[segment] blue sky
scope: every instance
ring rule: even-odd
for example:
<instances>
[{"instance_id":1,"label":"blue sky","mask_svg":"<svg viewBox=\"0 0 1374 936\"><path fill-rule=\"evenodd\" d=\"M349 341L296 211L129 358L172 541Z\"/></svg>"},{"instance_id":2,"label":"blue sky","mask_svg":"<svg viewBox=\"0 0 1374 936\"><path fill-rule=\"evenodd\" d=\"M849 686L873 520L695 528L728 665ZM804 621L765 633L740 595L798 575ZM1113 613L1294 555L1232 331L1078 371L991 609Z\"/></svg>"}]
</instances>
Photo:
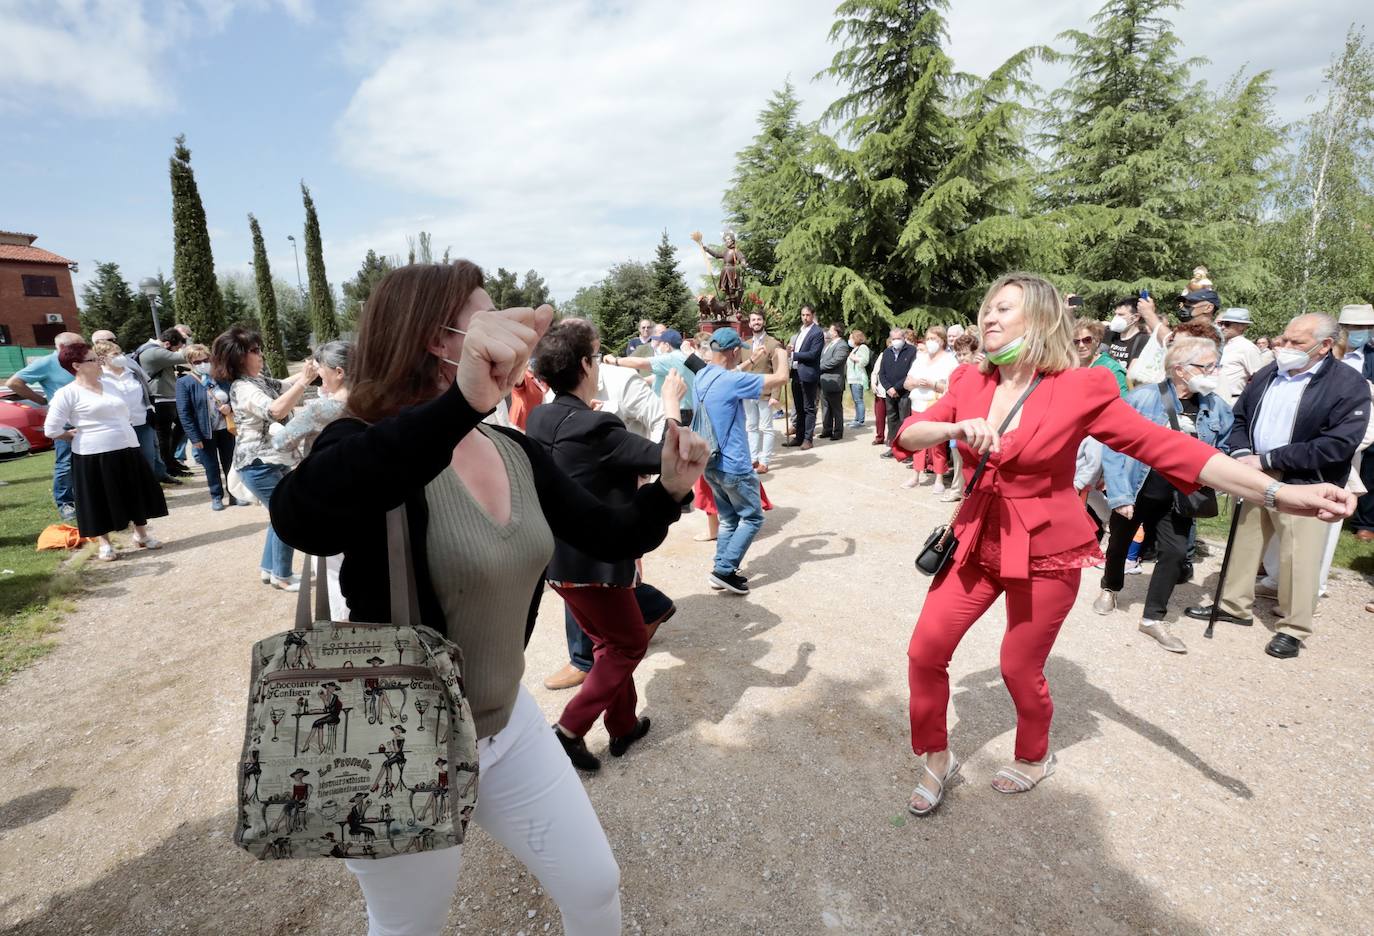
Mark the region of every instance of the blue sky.
<instances>
[{"instance_id":1,"label":"blue sky","mask_svg":"<svg viewBox=\"0 0 1374 936\"><path fill-rule=\"evenodd\" d=\"M769 0L713 5L664 0L613 3L572 0L325 2L321 0L192 0L151 4L128 0L0 0L0 61L7 62L0 97L5 146L0 147L0 228L39 234L38 244L79 261L83 280L98 260L117 260L129 280L171 268L170 196L166 166L175 135L186 133L221 273L250 270L249 210L261 219L275 274L296 278L288 233L301 237L300 178L310 185L319 211L331 282L351 278L367 249L403 256L407 234L430 230L437 250L447 246L487 267L537 268L560 298L595 280L615 261L647 258L665 227L692 282L704 267L688 236L696 228L715 238L735 152L751 138L758 109L790 75L811 119L835 96L834 86L809 80L834 54L826 39L836 0ZM1367 4L1350 0L1313 4L1272 0L1189 2L1174 17L1186 54L1208 58L1199 74L1215 86L1240 67L1274 70L1279 118L1299 119L1350 23L1368 20ZM1098 3L964 0L949 13L952 53L959 67L984 74L1017 49L1087 23ZM1062 74L1043 67L1036 79L1052 87Z\"/></svg>"}]
</instances>

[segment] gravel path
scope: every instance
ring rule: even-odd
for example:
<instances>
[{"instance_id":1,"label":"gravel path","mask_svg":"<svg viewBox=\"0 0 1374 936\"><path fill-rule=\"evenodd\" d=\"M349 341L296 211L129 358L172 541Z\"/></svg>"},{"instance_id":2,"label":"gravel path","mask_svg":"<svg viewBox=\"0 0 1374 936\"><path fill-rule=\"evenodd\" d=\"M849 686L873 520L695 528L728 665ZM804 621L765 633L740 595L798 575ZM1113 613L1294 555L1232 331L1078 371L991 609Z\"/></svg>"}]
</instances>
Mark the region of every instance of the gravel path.
<instances>
[{"instance_id":1,"label":"gravel path","mask_svg":"<svg viewBox=\"0 0 1374 936\"><path fill-rule=\"evenodd\" d=\"M711 546L692 541L704 518L689 515L645 564L647 578L676 598L680 613L661 631L637 676L643 706L655 725L645 742L586 782L622 867L625 932L658 934L937 933L1368 933L1374 905L1374 697L1369 690L1369 587L1350 572L1339 575L1317 621L1318 635L1297 661L1274 661L1261 652L1269 631L1220 625L1216 640L1202 641L1198 624L1178 626L1192 652L1170 656L1135 630L1148 576L1129 578L1120 614L1102 619L1089 610L1097 575L1090 572L1047 668L1057 708L1052 738L1061 769L1029 796L998 796L987 781L1011 756L1012 707L996 672L1001 606L970 632L952 663L952 743L967 767L937 815L916 821L903 808L916 777L906 731L905 647L926 580L911 569L915 545L948 510L925 489L899 490L906 472L877 456L867 431L788 456L766 482L775 508L747 561L754 592L745 600L713 593L704 582ZM14 934L362 933L364 905L350 874L331 861L257 863L230 843L250 644L289 627L294 598L256 583L265 513L259 507L212 513L199 477L171 497L172 515L154 525L168 547L95 569L55 652L0 690L3 803L0 807L0 924ZM555 907L509 855L474 826L448 932L534 935L562 932ZM552 721L568 696L543 690L541 679L565 660L561 601L548 593L528 655L526 680ZM1202 589L1183 585L1173 605L1195 604ZM1218 558L1200 561L1200 577L1214 581ZM588 738L594 752L607 744L600 726ZM1261 601L1261 622L1273 626L1272 603Z\"/></svg>"}]
</instances>

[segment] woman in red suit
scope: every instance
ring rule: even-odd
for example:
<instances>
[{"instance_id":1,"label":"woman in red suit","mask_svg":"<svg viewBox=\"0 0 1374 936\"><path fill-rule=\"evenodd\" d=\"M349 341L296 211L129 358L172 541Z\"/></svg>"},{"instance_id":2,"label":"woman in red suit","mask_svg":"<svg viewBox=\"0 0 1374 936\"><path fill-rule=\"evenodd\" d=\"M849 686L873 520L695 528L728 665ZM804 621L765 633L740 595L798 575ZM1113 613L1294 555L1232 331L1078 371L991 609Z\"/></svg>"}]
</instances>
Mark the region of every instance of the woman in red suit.
<instances>
[{"instance_id":1,"label":"woman in red suit","mask_svg":"<svg viewBox=\"0 0 1374 936\"><path fill-rule=\"evenodd\" d=\"M1043 669L1059 629L1076 598L1082 568L1100 559L1093 528L1072 486L1077 447L1086 435L1155 468L1180 490L1190 493L1203 484L1251 501L1266 499L1285 512L1336 521L1354 511L1354 497L1332 485L1284 485L1198 441L1149 422L1123 401L1109 370L1077 367L1072 342L1074 321L1056 288L1042 277L1017 273L1001 277L987 292L978 316L987 360L959 367L950 378L948 393L929 409L906 420L893 444L910 454L951 440L958 441L967 481L984 452L991 453L985 473L953 522L959 549L933 581L909 644L910 718L914 753L926 756L922 776L908 804L912 813L925 816L937 807L960 765L948 746L946 715L949 697L948 664L963 635L1004 592L1008 625L1001 647L1001 671L1017 712L1015 764L998 771L992 785L1001 793L1027 792L1054 770L1055 757L1047 751L1053 707ZM1041 379L1002 433L997 430L1038 375Z\"/></svg>"}]
</instances>

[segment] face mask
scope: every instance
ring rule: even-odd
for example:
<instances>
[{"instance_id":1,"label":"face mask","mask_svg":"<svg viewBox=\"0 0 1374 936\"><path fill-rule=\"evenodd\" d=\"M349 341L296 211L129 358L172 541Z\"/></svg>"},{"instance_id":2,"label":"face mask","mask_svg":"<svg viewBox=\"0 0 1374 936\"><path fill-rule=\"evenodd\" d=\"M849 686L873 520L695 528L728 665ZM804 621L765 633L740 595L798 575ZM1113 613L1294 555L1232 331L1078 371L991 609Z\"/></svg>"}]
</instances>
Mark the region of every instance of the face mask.
<instances>
[{"instance_id":1,"label":"face mask","mask_svg":"<svg viewBox=\"0 0 1374 936\"><path fill-rule=\"evenodd\" d=\"M905 340L901 338L891 339L891 347L896 350L899 350L903 348L905 344Z\"/></svg>"},{"instance_id":2,"label":"face mask","mask_svg":"<svg viewBox=\"0 0 1374 936\"><path fill-rule=\"evenodd\" d=\"M1276 360L1278 368L1282 372L1287 373L1304 366L1309 359L1312 352L1286 347L1279 349L1276 353Z\"/></svg>"},{"instance_id":3,"label":"face mask","mask_svg":"<svg viewBox=\"0 0 1374 936\"><path fill-rule=\"evenodd\" d=\"M110 360L110 366L115 369L123 369L127 363L127 357L123 354L114 356Z\"/></svg>"},{"instance_id":4,"label":"face mask","mask_svg":"<svg viewBox=\"0 0 1374 936\"><path fill-rule=\"evenodd\" d=\"M1214 392L1219 387L1219 381L1217 377L1201 374L1191 376L1187 380L1187 385L1191 393L1195 395L1206 395Z\"/></svg>"},{"instance_id":5,"label":"face mask","mask_svg":"<svg viewBox=\"0 0 1374 936\"><path fill-rule=\"evenodd\" d=\"M1130 327L1130 321L1125 315L1117 315L1108 323L1108 329L1113 332L1122 333Z\"/></svg>"},{"instance_id":6,"label":"face mask","mask_svg":"<svg viewBox=\"0 0 1374 936\"><path fill-rule=\"evenodd\" d=\"M195 372L202 375L209 375L211 369L209 363L197 363L194 367Z\"/></svg>"},{"instance_id":7,"label":"face mask","mask_svg":"<svg viewBox=\"0 0 1374 936\"><path fill-rule=\"evenodd\" d=\"M1361 349L1369 343L1371 332L1368 328L1356 331L1353 330L1348 332L1348 347L1352 349Z\"/></svg>"},{"instance_id":8,"label":"face mask","mask_svg":"<svg viewBox=\"0 0 1374 936\"><path fill-rule=\"evenodd\" d=\"M1189 321L1193 318L1193 313L1190 307L1180 307L1177 316L1178 319L1181 323Z\"/></svg>"},{"instance_id":9,"label":"face mask","mask_svg":"<svg viewBox=\"0 0 1374 936\"><path fill-rule=\"evenodd\" d=\"M925 341L925 346L928 354L932 356L938 353L943 347L941 343L937 340L931 340Z\"/></svg>"},{"instance_id":10,"label":"face mask","mask_svg":"<svg viewBox=\"0 0 1374 936\"><path fill-rule=\"evenodd\" d=\"M466 331L453 327L444 325L443 328L448 331L464 336L468 335ZM452 365L456 368L460 366L458 362L449 359L445 357L440 356L440 360L445 363Z\"/></svg>"},{"instance_id":11,"label":"face mask","mask_svg":"<svg viewBox=\"0 0 1374 936\"><path fill-rule=\"evenodd\" d=\"M997 352L988 352L987 359L992 363L999 366L1010 364L1018 360L1024 345L1024 334L1012 341Z\"/></svg>"},{"instance_id":12,"label":"face mask","mask_svg":"<svg viewBox=\"0 0 1374 936\"><path fill-rule=\"evenodd\" d=\"M857 343L852 339L847 342L849 346L852 349L857 347Z\"/></svg>"}]
</instances>

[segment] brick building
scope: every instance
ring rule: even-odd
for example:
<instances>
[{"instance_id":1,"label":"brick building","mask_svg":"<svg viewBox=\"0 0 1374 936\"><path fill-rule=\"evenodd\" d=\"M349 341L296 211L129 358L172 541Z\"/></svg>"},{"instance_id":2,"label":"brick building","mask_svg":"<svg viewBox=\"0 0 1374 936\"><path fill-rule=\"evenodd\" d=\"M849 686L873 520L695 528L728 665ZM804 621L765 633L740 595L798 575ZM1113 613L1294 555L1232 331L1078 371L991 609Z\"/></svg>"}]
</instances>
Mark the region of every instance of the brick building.
<instances>
[{"instance_id":1,"label":"brick building","mask_svg":"<svg viewBox=\"0 0 1374 936\"><path fill-rule=\"evenodd\" d=\"M50 347L56 334L66 331L81 332L79 316L71 275L76 269L75 262L33 245L37 235L0 231L0 345L17 345L31 347Z\"/></svg>"}]
</instances>

